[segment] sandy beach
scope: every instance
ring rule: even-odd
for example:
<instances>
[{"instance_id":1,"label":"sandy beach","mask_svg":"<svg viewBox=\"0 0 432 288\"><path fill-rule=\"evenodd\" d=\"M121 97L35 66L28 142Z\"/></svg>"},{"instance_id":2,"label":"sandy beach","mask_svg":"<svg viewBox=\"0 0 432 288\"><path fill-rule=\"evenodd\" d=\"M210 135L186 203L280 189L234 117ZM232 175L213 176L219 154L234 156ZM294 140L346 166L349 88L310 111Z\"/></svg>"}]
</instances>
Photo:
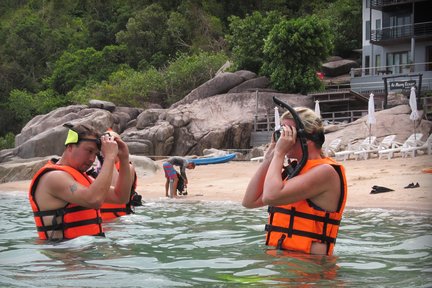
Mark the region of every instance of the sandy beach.
<instances>
[{"instance_id":1,"label":"sandy beach","mask_svg":"<svg viewBox=\"0 0 432 288\"><path fill-rule=\"evenodd\" d=\"M422 155L414 158L375 159L361 160L350 160L342 162L346 168L348 184L348 196L347 207L363 207L397 209L420 210L432 212L432 174L421 172L425 168L432 168L432 155ZM252 176L260 163L247 161L232 161L228 163L198 166L193 170L187 170L189 181L188 196L182 196L177 199L165 199L165 180L162 168L162 161L156 162L160 168L156 173L149 175L138 169L138 191L143 197L143 201L230 201L241 202L245 190L249 180ZM27 192L30 181L19 181L0 184L0 191L20 191ZM390 192L375 194L369 194L373 185L383 186L395 190ZM411 183L419 183L420 187L411 189L403 188Z\"/></svg>"}]
</instances>

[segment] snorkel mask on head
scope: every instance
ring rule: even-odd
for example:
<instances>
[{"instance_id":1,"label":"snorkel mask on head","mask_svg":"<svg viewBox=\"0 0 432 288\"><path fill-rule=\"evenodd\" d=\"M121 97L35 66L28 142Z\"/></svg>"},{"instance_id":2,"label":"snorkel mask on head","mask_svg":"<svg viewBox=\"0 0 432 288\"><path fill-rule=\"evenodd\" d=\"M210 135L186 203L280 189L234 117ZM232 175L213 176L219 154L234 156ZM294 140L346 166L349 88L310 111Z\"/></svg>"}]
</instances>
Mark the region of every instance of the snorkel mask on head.
<instances>
[{"instance_id":1,"label":"snorkel mask on head","mask_svg":"<svg viewBox=\"0 0 432 288\"><path fill-rule=\"evenodd\" d=\"M100 139L86 138L80 138L78 132L77 133L74 129L73 131L73 126L69 124L64 124L63 126L69 129L68 132L68 134L65 141L65 146L69 144L77 144L80 142L86 141L88 142L92 142L96 143L98 150L102 149L101 148L101 143Z\"/></svg>"}]
</instances>

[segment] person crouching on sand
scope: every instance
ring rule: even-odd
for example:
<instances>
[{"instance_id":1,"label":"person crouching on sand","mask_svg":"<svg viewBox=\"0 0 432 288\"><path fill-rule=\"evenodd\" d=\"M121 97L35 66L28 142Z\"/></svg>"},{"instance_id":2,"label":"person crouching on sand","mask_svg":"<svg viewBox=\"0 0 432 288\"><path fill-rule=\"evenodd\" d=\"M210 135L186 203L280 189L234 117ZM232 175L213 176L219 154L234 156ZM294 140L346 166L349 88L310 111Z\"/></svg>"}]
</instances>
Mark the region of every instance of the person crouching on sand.
<instances>
[{"instance_id":1,"label":"person crouching on sand","mask_svg":"<svg viewBox=\"0 0 432 288\"><path fill-rule=\"evenodd\" d=\"M195 169L195 163L181 157L171 157L163 163L163 167L166 179L165 190L165 196L171 198L176 197L177 193L176 192L178 188L180 177L182 177L181 181L184 181L184 188L187 188L188 183L188 179L186 173L186 169ZM174 169L174 165L180 167L180 174ZM183 193L184 196L188 194ZM181 191L178 193L182 193Z\"/></svg>"},{"instance_id":2,"label":"person crouching on sand","mask_svg":"<svg viewBox=\"0 0 432 288\"><path fill-rule=\"evenodd\" d=\"M276 141L272 139L263 161L250 181L242 202L244 207L253 208L269 205L269 222L266 226L266 244L281 250L290 250L299 251L310 254L332 255L347 197L347 189L346 178L343 166L332 159L324 156L321 148L324 141L324 129L321 119L310 109L301 107L294 109L303 123L306 135L306 142L309 153L306 163L297 176L291 177L280 176L284 166L285 159L302 159L303 153L301 142L297 136L298 128L290 112L284 113L281 117L282 128L280 138Z\"/></svg>"}]
</instances>

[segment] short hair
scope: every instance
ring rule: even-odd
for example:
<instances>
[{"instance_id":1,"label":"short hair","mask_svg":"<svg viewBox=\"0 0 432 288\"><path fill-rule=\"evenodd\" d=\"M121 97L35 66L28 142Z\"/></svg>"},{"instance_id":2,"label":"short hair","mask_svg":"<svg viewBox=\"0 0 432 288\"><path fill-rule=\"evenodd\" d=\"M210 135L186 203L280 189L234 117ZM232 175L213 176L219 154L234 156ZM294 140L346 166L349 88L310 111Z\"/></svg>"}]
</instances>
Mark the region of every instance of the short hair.
<instances>
[{"instance_id":1,"label":"short hair","mask_svg":"<svg viewBox=\"0 0 432 288\"><path fill-rule=\"evenodd\" d=\"M323 144L325 139L324 134L324 128L322 120L314 111L306 107L297 107L293 109L297 112L297 113L304 126L305 131L307 135L305 136L314 142L318 148L321 148ZM293 119L292 114L288 111L281 115L281 120L288 119Z\"/></svg>"}]
</instances>

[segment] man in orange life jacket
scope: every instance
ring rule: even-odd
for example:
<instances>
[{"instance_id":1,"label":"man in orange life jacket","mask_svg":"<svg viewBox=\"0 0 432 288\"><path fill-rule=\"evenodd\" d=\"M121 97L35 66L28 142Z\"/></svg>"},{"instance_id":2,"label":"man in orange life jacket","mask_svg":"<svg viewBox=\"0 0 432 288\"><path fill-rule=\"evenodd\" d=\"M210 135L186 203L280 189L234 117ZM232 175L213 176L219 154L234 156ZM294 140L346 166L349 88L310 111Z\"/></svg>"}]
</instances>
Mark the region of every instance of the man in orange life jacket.
<instances>
[{"instance_id":1,"label":"man in orange life jacket","mask_svg":"<svg viewBox=\"0 0 432 288\"><path fill-rule=\"evenodd\" d=\"M131 177L130 182L130 192L129 201L126 203L120 204L105 202L100 208L101 215L104 222L114 219L118 217L123 216L134 213L133 207L138 206L142 205L141 199L143 198L136 192L137 180L137 175L134 167L131 163L129 164ZM98 165L95 170L93 166L89 171L85 172L94 178L96 178L100 170L101 166L104 161L104 157L99 154L97 157L98 161ZM118 173L120 165L119 159L117 156L116 158L111 185L114 186L118 178L119 173ZM109 129L104 133L116 138L121 138L118 134L111 129Z\"/></svg>"},{"instance_id":2,"label":"man in orange life jacket","mask_svg":"<svg viewBox=\"0 0 432 288\"><path fill-rule=\"evenodd\" d=\"M289 111L283 114L281 118L282 129L278 140L272 139L263 161L250 181L243 199L243 207L254 208L269 205L269 222L266 226L266 244L282 250L290 250L299 251L310 254L332 255L347 196L347 189L346 178L343 166L333 160L323 155L321 147L324 141L324 130L321 119L311 109L299 107L295 109L304 126L307 148L309 152L307 160L297 176L289 178L281 176L285 159L302 159L303 153L302 147L297 135L296 123Z\"/></svg>"},{"instance_id":3,"label":"man in orange life jacket","mask_svg":"<svg viewBox=\"0 0 432 288\"><path fill-rule=\"evenodd\" d=\"M85 235L98 236L103 236L102 223L99 207L106 201L113 203L125 203L129 200L130 186L129 152L127 146L121 139L106 135L99 136L97 132L87 125L68 125L69 130L65 143L65 149L58 163L49 162L37 172L33 178L29 192L29 198L37 228L39 239L57 240L70 239ZM105 160L98 177L94 181L85 174L94 162L99 149L105 156ZM111 186L116 156L120 160L119 175L115 186Z\"/></svg>"}]
</instances>

